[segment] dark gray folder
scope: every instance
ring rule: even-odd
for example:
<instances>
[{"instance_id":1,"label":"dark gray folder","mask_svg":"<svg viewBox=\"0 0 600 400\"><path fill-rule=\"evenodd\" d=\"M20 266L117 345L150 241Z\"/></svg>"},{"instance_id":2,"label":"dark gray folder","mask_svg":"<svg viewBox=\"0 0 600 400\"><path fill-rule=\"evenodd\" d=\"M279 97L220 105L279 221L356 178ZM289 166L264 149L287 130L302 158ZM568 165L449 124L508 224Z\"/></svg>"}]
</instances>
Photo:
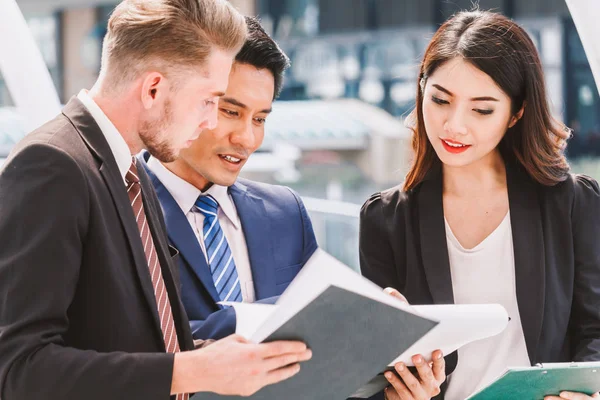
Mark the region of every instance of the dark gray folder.
<instances>
[{"instance_id":1,"label":"dark gray folder","mask_svg":"<svg viewBox=\"0 0 600 400\"><path fill-rule=\"evenodd\" d=\"M381 373L364 385L357 391L351 395L350 399L368 399L378 393L384 390L388 386L390 385L383 373Z\"/></svg>"},{"instance_id":2,"label":"dark gray folder","mask_svg":"<svg viewBox=\"0 0 600 400\"><path fill-rule=\"evenodd\" d=\"M384 369L399 354L406 350L434 327L437 323L335 286L329 286L327 289L267 338L265 342L280 340L302 340L313 350L313 359L302 364L300 373L288 380L264 388L249 398L256 400L344 400ZM192 400L207 400L242 399L238 396L223 396L212 393L197 393Z\"/></svg>"}]
</instances>

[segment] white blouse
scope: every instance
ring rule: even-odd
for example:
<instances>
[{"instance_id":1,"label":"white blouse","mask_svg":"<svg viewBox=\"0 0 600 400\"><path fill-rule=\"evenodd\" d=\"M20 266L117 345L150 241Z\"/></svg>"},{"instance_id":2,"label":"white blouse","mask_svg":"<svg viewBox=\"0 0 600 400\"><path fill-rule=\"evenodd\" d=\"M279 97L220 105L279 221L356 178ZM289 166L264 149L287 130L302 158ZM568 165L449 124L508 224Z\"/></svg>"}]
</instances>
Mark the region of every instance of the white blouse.
<instances>
[{"instance_id":1,"label":"white blouse","mask_svg":"<svg viewBox=\"0 0 600 400\"><path fill-rule=\"evenodd\" d=\"M515 278L515 268L513 242L509 212L497 228L479 244L471 249L464 249L455 236L446 220L446 234L455 304L472 304L497 303L504 306L511 319L505 331L493 337L471 343L458 350L458 364L455 370L448 378L449 385L445 398L449 400L463 400L476 391L486 386L503 373L507 367L518 366L530 366L529 359L517 304Z\"/></svg>"}]
</instances>

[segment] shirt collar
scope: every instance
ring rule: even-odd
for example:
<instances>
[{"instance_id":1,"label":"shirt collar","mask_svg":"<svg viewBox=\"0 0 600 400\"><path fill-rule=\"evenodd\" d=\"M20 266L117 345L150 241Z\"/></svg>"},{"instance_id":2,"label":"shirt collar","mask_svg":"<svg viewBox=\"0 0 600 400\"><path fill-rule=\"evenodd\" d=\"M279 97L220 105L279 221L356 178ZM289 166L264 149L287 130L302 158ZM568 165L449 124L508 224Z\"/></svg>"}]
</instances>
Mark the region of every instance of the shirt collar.
<instances>
[{"instance_id":1,"label":"shirt collar","mask_svg":"<svg viewBox=\"0 0 600 400\"><path fill-rule=\"evenodd\" d=\"M125 177L132 164L132 156L129 147L120 133L114 125L89 94L86 90L81 90L77 96L87 109L101 130L106 139L117 164L119 171L125 183Z\"/></svg>"},{"instance_id":2,"label":"shirt collar","mask_svg":"<svg viewBox=\"0 0 600 400\"><path fill-rule=\"evenodd\" d=\"M211 195L218 202L221 209L227 218L229 219L236 229L240 229L239 228L240 223L238 214L234 204L228 192L228 187L213 184L209 189L202 193L204 195Z\"/></svg>"},{"instance_id":3,"label":"shirt collar","mask_svg":"<svg viewBox=\"0 0 600 400\"><path fill-rule=\"evenodd\" d=\"M173 173L162 164L159 160L152 156L151 156L148 161L147 165L154 173L170 193L185 215L190 212L194 206L195 201L202 192L194 186Z\"/></svg>"},{"instance_id":4,"label":"shirt collar","mask_svg":"<svg viewBox=\"0 0 600 400\"><path fill-rule=\"evenodd\" d=\"M165 167L160 161L151 156L147 164L173 197L176 202L183 212L187 214L194 209L195 202L200 195L211 195L219 204L220 208L236 229L239 229L240 223L236 208L228 192L228 188L224 186L213 185L204 193L188 182L178 176Z\"/></svg>"}]
</instances>

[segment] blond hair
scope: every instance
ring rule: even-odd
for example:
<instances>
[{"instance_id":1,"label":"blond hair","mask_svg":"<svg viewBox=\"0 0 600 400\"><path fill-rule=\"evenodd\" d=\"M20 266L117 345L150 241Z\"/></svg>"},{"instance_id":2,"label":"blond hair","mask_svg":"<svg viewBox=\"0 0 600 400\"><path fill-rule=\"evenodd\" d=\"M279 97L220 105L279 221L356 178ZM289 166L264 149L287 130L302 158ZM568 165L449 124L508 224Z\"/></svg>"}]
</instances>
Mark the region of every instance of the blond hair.
<instances>
[{"instance_id":1,"label":"blond hair","mask_svg":"<svg viewBox=\"0 0 600 400\"><path fill-rule=\"evenodd\" d=\"M203 66L214 47L236 54L244 43L247 33L244 17L225 0L124 0L116 8L108 21L108 30L103 44L101 74L108 85L114 89L132 81L144 71L153 70L160 72L167 76L189 69L196 69Z\"/></svg>"}]
</instances>

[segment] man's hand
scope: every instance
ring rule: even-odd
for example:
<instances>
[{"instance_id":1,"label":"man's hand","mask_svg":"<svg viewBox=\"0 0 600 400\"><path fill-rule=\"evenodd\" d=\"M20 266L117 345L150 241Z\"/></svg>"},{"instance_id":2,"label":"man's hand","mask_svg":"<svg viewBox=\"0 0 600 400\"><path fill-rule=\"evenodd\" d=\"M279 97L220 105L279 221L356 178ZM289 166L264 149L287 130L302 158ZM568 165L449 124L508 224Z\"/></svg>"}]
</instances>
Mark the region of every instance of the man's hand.
<instances>
[{"instance_id":1,"label":"man's hand","mask_svg":"<svg viewBox=\"0 0 600 400\"><path fill-rule=\"evenodd\" d=\"M561 392L559 396L546 396L545 395L544 400L566 400L564 399L573 400L583 400L596 399L600 399L600 393L598 392L594 394L591 396L584 394L564 391L562 392Z\"/></svg>"},{"instance_id":2,"label":"man's hand","mask_svg":"<svg viewBox=\"0 0 600 400\"><path fill-rule=\"evenodd\" d=\"M279 382L289 378L298 373L300 369L299 362L307 361L312 357L312 353L303 342L282 341L260 344L252 344L239 335L232 335L201 349L175 354L171 394L203 392L213 392L226 395L233 395L250 396L265 386Z\"/></svg>"},{"instance_id":3,"label":"man's hand","mask_svg":"<svg viewBox=\"0 0 600 400\"><path fill-rule=\"evenodd\" d=\"M433 363L431 365L425 361L421 355L416 355L411 358L416 367L419 377L414 376L403 363L396 363L395 368L401 378L390 372L386 372L385 377L390 382L391 386L385 389L385 399L390 400L428 400L440 393L440 386L446 380L445 369L445 362L441 351L437 350L432 354Z\"/></svg>"}]
</instances>

